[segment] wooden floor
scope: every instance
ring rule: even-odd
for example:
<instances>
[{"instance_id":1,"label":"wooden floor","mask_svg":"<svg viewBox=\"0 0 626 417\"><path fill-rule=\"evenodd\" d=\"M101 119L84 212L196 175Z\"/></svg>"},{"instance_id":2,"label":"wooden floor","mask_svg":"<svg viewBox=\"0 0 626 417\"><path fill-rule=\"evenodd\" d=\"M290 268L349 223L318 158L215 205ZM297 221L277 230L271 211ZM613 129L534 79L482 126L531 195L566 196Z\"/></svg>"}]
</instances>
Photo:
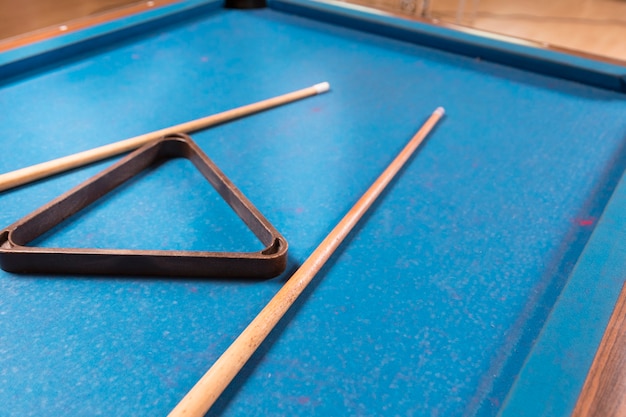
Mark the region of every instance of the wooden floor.
<instances>
[{"instance_id":1,"label":"wooden floor","mask_svg":"<svg viewBox=\"0 0 626 417\"><path fill-rule=\"evenodd\" d=\"M0 0L0 39L17 36L29 32L53 26L60 26L70 21L87 16L91 16L130 4L142 2L135 0L22 0L18 2L11 0Z\"/></svg>"},{"instance_id":2,"label":"wooden floor","mask_svg":"<svg viewBox=\"0 0 626 417\"><path fill-rule=\"evenodd\" d=\"M424 17L438 21L457 24L595 54L626 61L626 0L342 0L412 17ZM47 28L58 27L75 20L131 5L154 2L131 0L21 0L18 4L12 0L0 0L0 40Z\"/></svg>"},{"instance_id":3,"label":"wooden floor","mask_svg":"<svg viewBox=\"0 0 626 417\"><path fill-rule=\"evenodd\" d=\"M626 0L430 0L430 5L428 0L344 0L351 2L409 16L419 16L424 13L425 17L445 22L458 24L497 33L595 54L626 61Z\"/></svg>"}]
</instances>

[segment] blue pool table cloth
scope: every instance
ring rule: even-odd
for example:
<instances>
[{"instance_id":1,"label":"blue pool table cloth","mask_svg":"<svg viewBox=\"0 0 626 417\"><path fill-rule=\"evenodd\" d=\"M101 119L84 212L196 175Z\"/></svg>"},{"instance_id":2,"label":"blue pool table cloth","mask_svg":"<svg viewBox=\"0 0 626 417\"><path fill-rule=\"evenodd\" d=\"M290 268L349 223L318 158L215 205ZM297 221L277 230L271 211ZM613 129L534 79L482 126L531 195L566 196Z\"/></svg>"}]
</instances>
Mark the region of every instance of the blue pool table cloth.
<instances>
[{"instance_id":1,"label":"blue pool table cloth","mask_svg":"<svg viewBox=\"0 0 626 417\"><path fill-rule=\"evenodd\" d=\"M269 280L247 280L88 276L0 274L0 416L166 415L267 302L371 184L437 106L446 107L444 119L217 402L208 415L412 415L416 416L569 415L623 280L625 186L619 183L625 166L626 101L620 87L624 68L519 46L510 46L388 16L344 9L330 3L270 2L270 8L243 11L222 9L218 2L190 1L139 18L135 17L0 55L0 113L5 133L0 145L2 173L327 81L332 85L328 93L192 134L193 139L290 242L286 273ZM142 174L31 244L37 246L182 250L260 250L261 244L187 160L173 160ZM0 227L7 226L111 164L110 160L1 193ZM423 33L483 51L483 55L418 44L394 32L369 30L373 25ZM573 79L579 71L594 71L600 82ZM510 56L525 56L525 65L505 65Z\"/></svg>"}]
</instances>

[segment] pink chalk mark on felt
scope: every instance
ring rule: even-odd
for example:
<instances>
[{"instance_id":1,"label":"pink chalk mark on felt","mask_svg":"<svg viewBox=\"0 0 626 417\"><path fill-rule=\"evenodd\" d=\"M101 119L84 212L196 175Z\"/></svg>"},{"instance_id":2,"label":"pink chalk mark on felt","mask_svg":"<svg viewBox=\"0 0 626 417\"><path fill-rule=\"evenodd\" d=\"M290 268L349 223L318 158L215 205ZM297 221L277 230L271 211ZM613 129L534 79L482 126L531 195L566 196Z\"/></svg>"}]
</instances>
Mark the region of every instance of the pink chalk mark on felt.
<instances>
[{"instance_id":1,"label":"pink chalk mark on felt","mask_svg":"<svg viewBox=\"0 0 626 417\"><path fill-rule=\"evenodd\" d=\"M297 398L297 402L301 405L306 405L310 403L311 401L311 399L307 396L301 396Z\"/></svg>"},{"instance_id":2,"label":"pink chalk mark on felt","mask_svg":"<svg viewBox=\"0 0 626 417\"><path fill-rule=\"evenodd\" d=\"M209 60L209 58L205 56L204 56L200 58L201 62L208 62Z\"/></svg>"},{"instance_id":3,"label":"pink chalk mark on felt","mask_svg":"<svg viewBox=\"0 0 626 417\"><path fill-rule=\"evenodd\" d=\"M579 226L590 226L594 224L595 223L595 219L593 218L579 218L581 219L577 219L576 222Z\"/></svg>"},{"instance_id":4,"label":"pink chalk mark on felt","mask_svg":"<svg viewBox=\"0 0 626 417\"><path fill-rule=\"evenodd\" d=\"M494 397L490 397L489 400L490 403L495 406L498 407L500 406L500 400Z\"/></svg>"}]
</instances>

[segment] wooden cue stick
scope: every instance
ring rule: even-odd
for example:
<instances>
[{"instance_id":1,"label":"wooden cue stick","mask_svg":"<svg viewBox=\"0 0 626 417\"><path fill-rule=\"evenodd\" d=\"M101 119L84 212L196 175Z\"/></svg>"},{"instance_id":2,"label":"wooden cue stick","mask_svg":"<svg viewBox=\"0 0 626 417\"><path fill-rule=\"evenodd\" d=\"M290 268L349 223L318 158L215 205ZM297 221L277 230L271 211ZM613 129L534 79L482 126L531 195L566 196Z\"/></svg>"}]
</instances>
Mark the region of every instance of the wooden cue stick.
<instances>
[{"instance_id":1,"label":"wooden cue stick","mask_svg":"<svg viewBox=\"0 0 626 417\"><path fill-rule=\"evenodd\" d=\"M205 414L283 316L359 220L406 162L443 115L445 110L439 106L405 147L372 185L306 260L247 327L170 413L168 417L201 417Z\"/></svg>"},{"instance_id":2,"label":"wooden cue stick","mask_svg":"<svg viewBox=\"0 0 626 417\"><path fill-rule=\"evenodd\" d=\"M327 81L316 85L219 113L152 132L96 148L10 172L0 175L0 192L21 185L59 173L82 166L136 149L143 145L166 135L176 133L189 133L279 106L328 91L330 87Z\"/></svg>"},{"instance_id":3,"label":"wooden cue stick","mask_svg":"<svg viewBox=\"0 0 626 417\"><path fill-rule=\"evenodd\" d=\"M573 413L571 417L595 417L626 416L626 283L622 289L587 377Z\"/></svg>"}]
</instances>

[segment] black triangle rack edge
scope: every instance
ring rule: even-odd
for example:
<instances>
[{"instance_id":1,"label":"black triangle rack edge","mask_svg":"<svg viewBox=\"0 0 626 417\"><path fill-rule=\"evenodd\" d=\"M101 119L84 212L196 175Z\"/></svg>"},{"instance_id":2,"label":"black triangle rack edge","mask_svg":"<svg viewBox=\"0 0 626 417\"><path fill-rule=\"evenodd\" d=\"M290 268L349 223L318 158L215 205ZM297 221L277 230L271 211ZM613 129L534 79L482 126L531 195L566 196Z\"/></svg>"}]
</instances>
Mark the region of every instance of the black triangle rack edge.
<instances>
[{"instance_id":1,"label":"black triangle rack edge","mask_svg":"<svg viewBox=\"0 0 626 417\"><path fill-rule=\"evenodd\" d=\"M109 275L140 275L200 277L268 278L281 274L286 267L288 243L285 239L186 134L168 135L159 140L143 146L100 173L18 221L0 232L0 267L6 271L18 273L53 273ZM265 246L263 250L256 252L220 252L152 250L47 248L24 246L30 242L150 166L163 159L182 157L189 159Z\"/></svg>"}]
</instances>

